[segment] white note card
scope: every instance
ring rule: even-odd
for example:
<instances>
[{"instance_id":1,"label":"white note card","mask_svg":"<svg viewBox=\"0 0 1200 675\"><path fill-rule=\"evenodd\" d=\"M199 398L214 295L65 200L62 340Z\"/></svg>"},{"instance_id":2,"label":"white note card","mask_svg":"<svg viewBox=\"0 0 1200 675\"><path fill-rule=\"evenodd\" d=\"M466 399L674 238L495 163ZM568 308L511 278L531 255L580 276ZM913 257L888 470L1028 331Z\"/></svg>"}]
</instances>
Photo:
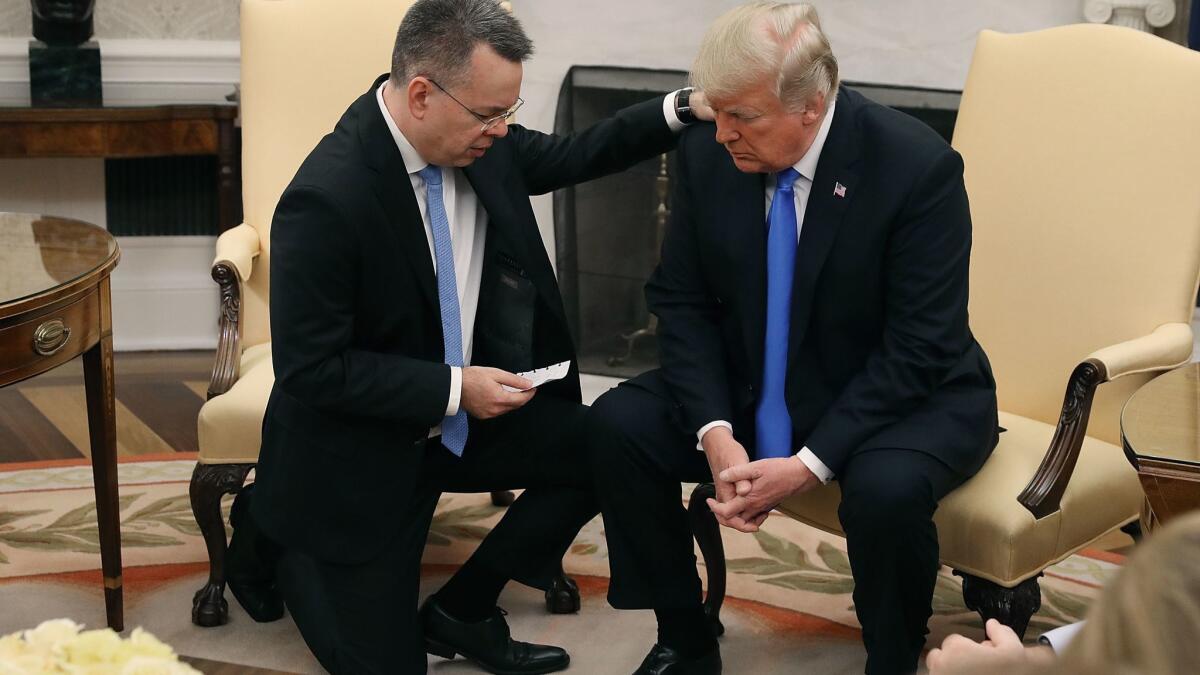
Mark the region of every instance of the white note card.
<instances>
[{"instance_id":1,"label":"white note card","mask_svg":"<svg viewBox=\"0 0 1200 675\"><path fill-rule=\"evenodd\" d=\"M559 363L525 372L517 373L517 375L531 382L530 390L546 383L564 378L568 373L570 365L570 361L564 361ZM501 385L505 390L509 392L527 391L527 389L519 389L505 385Z\"/></svg>"}]
</instances>

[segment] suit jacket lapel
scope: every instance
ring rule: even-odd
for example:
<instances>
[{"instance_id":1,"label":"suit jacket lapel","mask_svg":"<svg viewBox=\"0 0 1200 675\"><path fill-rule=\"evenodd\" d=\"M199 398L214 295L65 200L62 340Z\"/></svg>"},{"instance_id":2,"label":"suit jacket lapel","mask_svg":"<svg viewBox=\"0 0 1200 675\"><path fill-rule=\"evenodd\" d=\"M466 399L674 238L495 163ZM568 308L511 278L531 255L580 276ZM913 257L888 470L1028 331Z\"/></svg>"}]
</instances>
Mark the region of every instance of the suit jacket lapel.
<instances>
[{"instance_id":1,"label":"suit jacket lapel","mask_svg":"<svg viewBox=\"0 0 1200 675\"><path fill-rule=\"evenodd\" d=\"M818 163L806 208L797 252L791 303L792 307L789 334L788 371L792 368L808 327L817 283L821 270L835 240L850 202L857 193L858 181L853 166L859 155L852 132L853 120L857 107L851 95L841 95Z\"/></svg>"},{"instance_id":2,"label":"suit jacket lapel","mask_svg":"<svg viewBox=\"0 0 1200 675\"><path fill-rule=\"evenodd\" d=\"M735 263L731 273L740 276L735 285L742 294L737 306L743 307L746 314L742 319L743 337L756 386L760 383L764 345L766 316L766 219L764 175L760 174L749 174L738 171L729 159L723 147L719 151L726 155L724 164L728 166L727 174L719 179L731 191L727 198L715 202L724 205L725 212L722 221L727 223L725 243L734 254Z\"/></svg>"},{"instance_id":3,"label":"suit jacket lapel","mask_svg":"<svg viewBox=\"0 0 1200 675\"><path fill-rule=\"evenodd\" d=\"M395 238L397 245L405 254L416 277L422 295L436 316L440 311L434 269L422 219L404 162L377 104L375 90L387 76L378 79L369 91L355 103L360 118L359 139L368 163L377 173L374 191L387 216L388 226L383 230Z\"/></svg>"},{"instance_id":4,"label":"suit jacket lapel","mask_svg":"<svg viewBox=\"0 0 1200 675\"><path fill-rule=\"evenodd\" d=\"M539 294L558 320L565 322L565 313L554 273L544 252L545 246L541 238L536 222L519 223L521 217L512 202L513 195L526 196L506 186L509 164L498 160L500 156L496 149L489 154L462 170L475 191L480 208L484 209L488 218L488 250L500 239L515 248L511 253L529 276Z\"/></svg>"}]
</instances>

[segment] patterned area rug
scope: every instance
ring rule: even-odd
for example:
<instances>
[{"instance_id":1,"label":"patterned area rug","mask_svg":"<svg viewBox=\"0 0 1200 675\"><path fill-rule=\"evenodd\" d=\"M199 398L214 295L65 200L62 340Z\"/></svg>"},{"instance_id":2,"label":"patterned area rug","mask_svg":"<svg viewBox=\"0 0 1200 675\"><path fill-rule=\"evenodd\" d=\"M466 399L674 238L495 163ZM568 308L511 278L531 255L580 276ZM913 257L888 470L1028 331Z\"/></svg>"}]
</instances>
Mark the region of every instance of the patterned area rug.
<instances>
[{"instance_id":1,"label":"patterned area rug","mask_svg":"<svg viewBox=\"0 0 1200 675\"><path fill-rule=\"evenodd\" d=\"M723 529L729 572L727 606L740 623L776 630L837 639L853 647L859 633L851 599L852 583L844 540L780 516L769 518L762 531L752 536ZM49 464L0 466L0 597L16 592L17 585L32 578L78 579L100 567L90 466L72 461ZM158 458L131 458L120 465L122 535L127 594L137 594L141 582L178 574L149 570L180 569L200 579L208 557L190 509L187 490L195 459L177 454ZM1031 640L1046 629L1080 619L1099 588L1119 570L1120 556L1089 549L1049 569L1041 582L1044 602L1027 635ZM424 559L427 577L442 577L463 561L503 513L484 494L444 495L434 518ZM601 605L608 572L607 552L600 519L586 525L564 561L568 572L580 578L586 596ZM975 637L982 635L979 618L963 605L960 581L943 568L934 597L929 645L937 645L945 635L956 631ZM93 602L101 603L97 574ZM685 486L681 496L686 498L692 486Z\"/></svg>"}]
</instances>

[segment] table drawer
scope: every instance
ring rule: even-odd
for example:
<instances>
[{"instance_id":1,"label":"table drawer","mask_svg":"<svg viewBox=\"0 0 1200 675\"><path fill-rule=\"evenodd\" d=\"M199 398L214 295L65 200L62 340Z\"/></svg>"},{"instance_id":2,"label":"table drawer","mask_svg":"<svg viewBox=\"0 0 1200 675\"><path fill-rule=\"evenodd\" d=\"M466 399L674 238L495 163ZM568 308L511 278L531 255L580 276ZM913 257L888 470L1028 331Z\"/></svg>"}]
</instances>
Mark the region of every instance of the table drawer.
<instances>
[{"instance_id":1,"label":"table drawer","mask_svg":"<svg viewBox=\"0 0 1200 675\"><path fill-rule=\"evenodd\" d=\"M73 303L48 312L39 312L37 317L0 329L0 385L6 384L27 378L55 367L75 357L97 342L100 329L99 311L100 307L99 294L93 291Z\"/></svg>"}]
</instances>

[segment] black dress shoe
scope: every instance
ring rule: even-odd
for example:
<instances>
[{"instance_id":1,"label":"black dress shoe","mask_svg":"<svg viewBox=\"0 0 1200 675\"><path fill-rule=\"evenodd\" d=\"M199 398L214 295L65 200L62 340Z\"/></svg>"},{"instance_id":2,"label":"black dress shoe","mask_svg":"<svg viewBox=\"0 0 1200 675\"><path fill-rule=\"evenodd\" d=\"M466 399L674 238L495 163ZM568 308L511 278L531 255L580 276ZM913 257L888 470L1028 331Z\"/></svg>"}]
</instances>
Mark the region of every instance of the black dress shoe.
<instances>
[{"instance_id":1,"label":"black dress shoe","mask_svg":"<svg viewBox=\"0 0 1200 675\"><path fill-rule=\"evenodd\" d=\"M429 597L420 609L420 621L423 628L427 652L450 660L460 654L488 672L498 675L532 675L555 672L567 668L570 661L569 655L561 648L515 641L511 639L509 627L503 617L506 613L498 607L489 619L473 623L459 621L445 612L434 597Z\"/></svg>"},{"instance_id":2,"label":"black dress shoe","mask_svg":"<svg viewBox=\"0 0 1200 675\"><path fill-rule=\"evenodd\" d=\"M669 648L656 644L651 650L637 670L633 675L719 675L722 671L722 665L719 647L715 647L709 652L699 657L687 659L677 652Z\"/></svg>"},{"instance_id":3,"label":"black dress shoe","mask_svg":"<svg viewBox=\"0 0 1200 675\"><path fill-rule=\"evenodd\" d=\"M276 585L275 563L278 557L277 546L259 531L249 513L251 486L246 487L235 499L230 516L233 533L226 557L226 584L243 609L257 622L269 622L281 618L284 613L284 603L281 594Z\"/></svg>"}]
</instances>

